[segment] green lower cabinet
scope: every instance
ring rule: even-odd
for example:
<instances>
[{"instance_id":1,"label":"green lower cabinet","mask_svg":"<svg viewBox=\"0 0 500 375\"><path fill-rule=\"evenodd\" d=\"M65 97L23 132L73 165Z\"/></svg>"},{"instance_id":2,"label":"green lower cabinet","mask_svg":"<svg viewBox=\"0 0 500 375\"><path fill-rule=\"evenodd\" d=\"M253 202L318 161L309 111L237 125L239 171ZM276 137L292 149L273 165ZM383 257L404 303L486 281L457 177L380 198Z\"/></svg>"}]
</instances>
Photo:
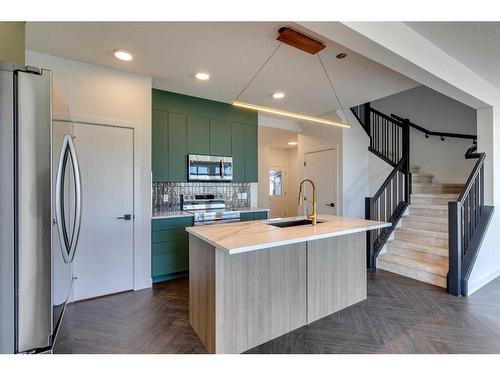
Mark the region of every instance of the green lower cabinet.
<instances>
[{"instance_id":1,"label":"green lower cabinet","mask_svg":"<svg viewBox=\"0 0 500 375\"><path fill-rule=\"evenodd\" d=\"M268 211L257 211L259 212L254 212L254 220L263 220L268 219Z\"/></svg>"},{"instance_id":2,"label":"green lower cabinet","mask_svg":"<svg viewBox=\"0 0 500 375\"><path fill-rule=\"evenodd\" d=\"M152 275L153 283L155 283L185 276L188 274L189 262L189 245L188 234L185 230L186 227L193 225L193 217L181 217L179 218L153 219L152 222Z\"/></svg>"},{"instance_id":3,"label":"green lower cabinet","mask_svg":"<svg viewBox=\"0 0 500 375\"><path fill-rule=\"evenodd\" d=\"M259 211L255 212L241 212L240 215L240 221L242 221L263 220L268 219L268 211Z\"/></svg>"}]
</instances>

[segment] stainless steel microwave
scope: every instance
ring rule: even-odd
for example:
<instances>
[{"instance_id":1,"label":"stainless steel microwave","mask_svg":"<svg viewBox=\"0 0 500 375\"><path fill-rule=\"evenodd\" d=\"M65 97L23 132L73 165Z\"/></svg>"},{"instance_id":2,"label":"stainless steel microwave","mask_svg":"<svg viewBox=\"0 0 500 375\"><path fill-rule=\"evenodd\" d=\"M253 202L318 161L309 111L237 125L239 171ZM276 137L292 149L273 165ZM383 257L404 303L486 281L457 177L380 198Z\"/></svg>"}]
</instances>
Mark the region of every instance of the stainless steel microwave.
<instances>
[{"instance_id":1,"label":"stainless steel microwave","mask_svg":"<svg viewBox=\"0 0 500 375\"><path fill-rule=\"evenodd\" d=\"M188 157L188 181L232 181L233 177L233 162L232 157L201 155L196 155L190 154Z\"/></svg>"}]
</instances>

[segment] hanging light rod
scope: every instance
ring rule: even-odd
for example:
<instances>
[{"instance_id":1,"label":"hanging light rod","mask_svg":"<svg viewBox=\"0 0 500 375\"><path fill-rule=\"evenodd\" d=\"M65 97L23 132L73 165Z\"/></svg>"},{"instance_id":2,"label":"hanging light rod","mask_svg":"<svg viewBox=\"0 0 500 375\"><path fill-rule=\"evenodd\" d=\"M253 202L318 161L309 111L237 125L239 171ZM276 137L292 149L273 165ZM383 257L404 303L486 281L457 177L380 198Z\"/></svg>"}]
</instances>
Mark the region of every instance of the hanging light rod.
<instances>
[{"instance_id":1,"label":"hanging light rod","mask_svg":"<svg viewBox=\"0 0 500 375\"><path fill-rule=\"evenodd\" d=\"M329 125L337 126L345 128L349 128L352 126L320 118L292 112L285 111L268 107L260 106L248 103L241 102L237 101L232 101L231 104L238 107L269 113L282 116L289 117L297 119Z\"/></svg>"}]
</instances>

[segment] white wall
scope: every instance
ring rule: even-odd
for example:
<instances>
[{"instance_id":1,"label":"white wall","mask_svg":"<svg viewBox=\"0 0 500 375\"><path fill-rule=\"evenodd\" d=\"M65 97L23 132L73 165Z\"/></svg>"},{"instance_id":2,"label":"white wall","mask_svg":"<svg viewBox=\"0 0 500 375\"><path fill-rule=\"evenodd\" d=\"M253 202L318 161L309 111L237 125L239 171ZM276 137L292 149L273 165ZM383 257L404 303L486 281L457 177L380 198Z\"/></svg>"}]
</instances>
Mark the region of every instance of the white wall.
<instances>
[{"instance_id":1,"label":"white wall","mask_svg":"<svg viewBox=\"0 0 500 375\"><path fill-rule=\"evenodd\" d=\"M390 116L393 113L401 117L410 119L413 123L433 131L449 132L476 135L476 110L470 107L435 91L425 86L419 86L378 100L371 102L372 107ZM453 138L449 138L442 141L437 137L426 138L423 133L412 128L410 136L411 141L410 148L410 154L411 166L421 166L421 172L434 175L434 182L445 183L465 183L474 164L474 160L467 160L463 157L467 149L472 145L472 141Z\"/></svg>"},{"instance_id":2,"label":"white wall","mask_svg":"<svg viewBox=\"0 0 500 375\"><path fill-rule=\"evenodd\" d=\"M373 197L375 194L392 171L393 167L386 162L381 159L377 156L370 152L368 152L369 176L369 189L368 196Z\"/></svg>"},{"instance_id":3,"label":"white wall","mask_svg":"<svg viewBox=\"0 0 500 375\"><path fill-rule=\"evenodd\" d=\"M329 149L335 149L337 152L337 174L338 178L337 185L337 202L338 214L342 216L343 208L342 172L342 128L333 126L314 124L316 123L305 123L301 124L303 132L298 135L297 162L297 187L305 172L304 168L305 154L311 152ZM338 120L338 118L334 113L325 117ZM299 214L302 214L303 210L299 209Z\"/></svg>"},{"instance_id":4,"label":"white wall","mask_svg":"<svg viewBox=\"0 0 500 375\"><path fill-rule=\"evenodd\" d=\"M351 128L342 130L342 165L343 209L343 215L349 217L365 218L365 197L369 196L370 174L368 150L369 142L369 137L350 111L346 113L349 117L349 121Z\"/></svg>"},{"instance_id":5,"label":"white wall","mask_svg":"<svg viewBox=\"0 0 500 375\"><path fill-rule=\"evenodd\" d=\"M151 286L151 95L152 91L151 78L123 72L111 69L65 59L30 51L26 51L26 64L52 70L54 81L54 118L132 127L134 131L134 193L135 197L134 248L134 288L139 289Z\"/></svg>"}]
</instances>

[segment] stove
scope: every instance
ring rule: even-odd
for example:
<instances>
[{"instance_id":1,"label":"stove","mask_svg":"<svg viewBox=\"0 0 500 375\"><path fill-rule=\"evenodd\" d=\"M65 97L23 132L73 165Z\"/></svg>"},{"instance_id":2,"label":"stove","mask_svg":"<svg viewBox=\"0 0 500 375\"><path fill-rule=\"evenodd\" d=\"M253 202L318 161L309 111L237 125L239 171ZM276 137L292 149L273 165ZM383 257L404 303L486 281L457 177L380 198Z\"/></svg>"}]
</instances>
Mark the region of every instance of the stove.
<instances>
[{"instance_id":1,"label":"stove","mask_svg":"<svg viewBox=\"0 0 500 375\"><path fill-rule=\"evenodd\" d=\"M222 195L210 194L199 194L197 195L181 195L181 204L182 210L193 213L194 217L194 225L204 225L217 223L240 222L240 212L236 210L227 209L225 201Z\"/></svg>"}]
</instances>

